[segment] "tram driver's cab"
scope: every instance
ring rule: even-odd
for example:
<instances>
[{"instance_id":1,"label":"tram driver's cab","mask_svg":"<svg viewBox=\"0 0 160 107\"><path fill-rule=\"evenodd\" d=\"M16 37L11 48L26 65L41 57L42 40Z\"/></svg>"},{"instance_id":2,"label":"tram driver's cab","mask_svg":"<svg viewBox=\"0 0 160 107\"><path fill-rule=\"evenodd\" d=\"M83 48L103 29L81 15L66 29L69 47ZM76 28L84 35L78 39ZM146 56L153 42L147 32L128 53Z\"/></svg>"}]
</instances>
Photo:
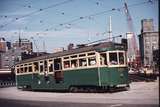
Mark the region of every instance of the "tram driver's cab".
<instances>
[{"instance_id":1,"label":"tram driver's cab","mask_svg":"<svg viewBox=\"0 0 160 107\"><path fill-rule=\"evenodd\" d=\"M109 67L121 67L122 65L122 67L127 65L127 60L125 59L127 59L125 51L121 51L117 50L118 51L109 51L100 53L100 65L103 66L105 65Z\"/></svg>"}]
</instances>

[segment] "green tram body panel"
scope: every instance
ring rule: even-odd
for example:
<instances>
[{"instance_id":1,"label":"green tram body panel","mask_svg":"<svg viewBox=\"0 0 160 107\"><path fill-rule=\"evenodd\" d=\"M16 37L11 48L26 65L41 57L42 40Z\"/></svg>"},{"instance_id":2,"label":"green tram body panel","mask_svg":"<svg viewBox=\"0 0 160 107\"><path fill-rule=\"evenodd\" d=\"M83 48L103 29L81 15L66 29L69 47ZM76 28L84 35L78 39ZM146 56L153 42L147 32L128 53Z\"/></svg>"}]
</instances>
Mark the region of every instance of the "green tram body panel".
<instances>
[{"instance_id":1,"label":"green tram body panel","mask_svg":"<svg viewBox=\"0 0 160 107\"><path fill-rule=\"evenodd\" d=\"M61 81L58 83L57 84L53 74L48 74L48 78L49 82L46 81L44 75L40 75L39 73L30 74L26 75L17 75L17 85L19 88L19 86L23 87L25 86L29 86L34 90L65 90L69 89L70 86L116 86L121 84L125 84L127 85L129 84L128 75L128 71L127 67L115 68L111 68L103 67L97 68L98 67L94 68L81 69L73 70L69 70L63 71L63 81Z\"/></svg>"}]
</instances>

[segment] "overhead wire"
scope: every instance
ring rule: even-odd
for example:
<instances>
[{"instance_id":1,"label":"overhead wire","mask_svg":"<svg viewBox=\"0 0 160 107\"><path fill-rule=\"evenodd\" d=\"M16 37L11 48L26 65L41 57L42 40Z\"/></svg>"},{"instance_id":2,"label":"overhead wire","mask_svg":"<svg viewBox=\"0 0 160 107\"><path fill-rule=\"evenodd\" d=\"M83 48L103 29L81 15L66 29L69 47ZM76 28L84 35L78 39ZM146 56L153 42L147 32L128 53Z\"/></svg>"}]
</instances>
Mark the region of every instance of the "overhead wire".
<instances>
[{"instance_id":1,"label":"overhead wire","mask_svg":"<svg viewBox=\"0 0 160 107\"><path fill-rule=\"evenodd\" d=\"M0 25L0 28L3 28L8 25L16 21L21 19L32 15L38 13L42 11L44 11L48 9L56 7L73 1L75 0L65 0L65 1L54 4L44 8L40 8L40 9L27 14L20 17L15 18L9 22L3 25Z\"/></svg>"},{"instance_id":2,"label":"overhead wire","mask_svg":"<svg viewBox=\"0 0 160 107\"><path fill-rule=\"evenodd\" d=\"M107 10L95 13L84 16L81 16L79 17L66 22L58 24L53 27L51 27L44 31L46 31L54 29L58 29L56 28L64 25L69 24L70 24L74 22L76 22L80 20L87 19L87 18L90 19L88 18L98 16L104 14L105 14L112 11L121 11L119 10L124 9L124 7L120 7L118 8L114 8ZM136 3L134 4L128 5L128 7L132 7L141 5L149 3L151 3L151 0L148 0L148 1Z\"/></svg>"}]
</instances>

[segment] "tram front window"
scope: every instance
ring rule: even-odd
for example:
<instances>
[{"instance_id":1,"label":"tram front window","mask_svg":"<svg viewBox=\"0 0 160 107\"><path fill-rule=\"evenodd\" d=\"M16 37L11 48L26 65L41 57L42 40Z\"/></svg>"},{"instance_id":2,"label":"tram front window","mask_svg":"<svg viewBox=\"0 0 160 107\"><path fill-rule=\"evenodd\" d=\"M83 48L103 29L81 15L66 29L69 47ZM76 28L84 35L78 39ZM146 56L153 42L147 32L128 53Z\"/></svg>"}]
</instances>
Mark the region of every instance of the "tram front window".
<instances>
[{"instance_id":1,"label":"tram front window","mask_svg":"<svg viewBox=\"0 0 160 107\"><path fill-rule=\"evenodd\" d=\"M111 52L113 53L109 53L109 61L110 65L118 65L117 52Z\"/></svg>"},{"instance_id":2,"label":"tram front window","mask_svg":"<svg viewBox=\"0 0 160 107\"><path fill-rule=\"evenodd\" d=\"M118 52L109 52L109 64L112 65L125 65L125 56L124 52L120 52L116 51Z\"/></svg>"}]
</instances>

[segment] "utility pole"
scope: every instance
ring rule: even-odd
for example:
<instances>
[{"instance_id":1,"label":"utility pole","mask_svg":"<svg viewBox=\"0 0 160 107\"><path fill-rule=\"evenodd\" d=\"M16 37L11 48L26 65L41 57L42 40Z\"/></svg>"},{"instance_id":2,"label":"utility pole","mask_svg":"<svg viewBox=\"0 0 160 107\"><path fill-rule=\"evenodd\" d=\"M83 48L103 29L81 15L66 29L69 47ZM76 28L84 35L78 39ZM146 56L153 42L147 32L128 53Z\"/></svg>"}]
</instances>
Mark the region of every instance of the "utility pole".
<instances>
[{"instance_id":1,"label":"utility pole","mask_svg":"<svg viewBox=\"0 0 160 107\"><path fill-rule=\"evenodd\" d=\"M109 36L109 40L110 42L114 41L114 38L112 38L112 27L111 16L109 18L109 31L108 32Z\"/></svg>"},{"instance_id":2,"label":"utility pole","mask_svg":"<svg viewBox=\"0 0 160 107\"><path fill-rule=\"evenodd\" d=\"M19 31L19 37L18 44L19 42L19 47L21 47L21 43L20 32L20 28Z\"/></svg>"},{"instance_id":3,"label":"utility pole","mask_svg":"<svg viewBox=\"0 0 160 107\"><path fill-rule=\"evenodd\" d=\"M46 52L45 41L43 39L43 51Z\"/></svg>"}]
</instances>

